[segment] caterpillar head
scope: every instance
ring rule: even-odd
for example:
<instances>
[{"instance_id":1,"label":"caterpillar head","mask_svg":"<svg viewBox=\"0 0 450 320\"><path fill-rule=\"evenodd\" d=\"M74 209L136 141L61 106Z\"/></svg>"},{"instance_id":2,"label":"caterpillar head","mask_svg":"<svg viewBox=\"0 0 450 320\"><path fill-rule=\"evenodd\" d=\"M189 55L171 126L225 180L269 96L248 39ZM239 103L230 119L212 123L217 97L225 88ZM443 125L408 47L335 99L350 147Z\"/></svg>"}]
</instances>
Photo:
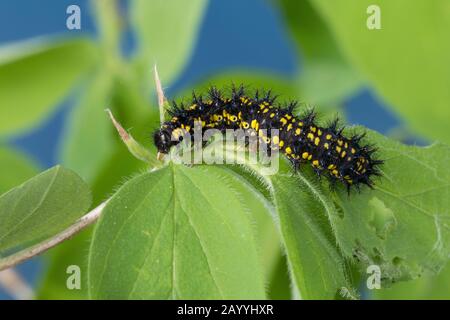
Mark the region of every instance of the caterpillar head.
<instances>
[{"instance_id":1,"label":"caterpillar head","mask_svg":"<svg viewBox=\"0 0 450 320\"><path fill-rule=\"evenodd\" d=\"M161 128L155 132L153 136L155 145L160 153L167 154L168 154L171 147L175 144L172 140L172 136L171 129L167 128Z\"/></svg>"}]
</instances>

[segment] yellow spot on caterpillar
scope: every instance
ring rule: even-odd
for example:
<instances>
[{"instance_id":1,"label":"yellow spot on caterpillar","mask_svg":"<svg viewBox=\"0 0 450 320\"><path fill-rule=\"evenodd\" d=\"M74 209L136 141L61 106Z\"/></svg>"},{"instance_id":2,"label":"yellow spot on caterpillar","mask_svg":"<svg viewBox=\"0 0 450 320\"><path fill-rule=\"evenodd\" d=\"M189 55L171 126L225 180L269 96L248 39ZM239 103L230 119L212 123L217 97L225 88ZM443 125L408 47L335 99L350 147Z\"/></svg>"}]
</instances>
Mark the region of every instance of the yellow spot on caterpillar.
<instances>
[{"instance_id":1,"label":"yellow spot on caterpillar","mask_svg":"<svg viewBox=\"0 0 450 320\"><path fill-rule=\"evenodd\" d=\"M263 113L266 113L270 110L267 108L263 110Z\"/></svg>"},{"instance_id":2,"label":"yellow spot on caterpillar","mask_svg":"<svg viewBox=\"0 0 450 320\"><path fill-rule=\"evenodd\" d=\"M312 141L314 140L314 135L312 133L308 133L307 137Z\"/></svg>"},{"instance_id":3,"label":"yellow spot on caterpillar","mask_svg":"<svg viewBox=\"0 0 450 320\"><path fill-rule=\"evenodd\" d=\"M332 169L332 174L336 176L338 176L338 172L335 168L333 171Z\"/></svg>"},{"instance_id":4,"label":"yellow spot on caterpillar","mask_svg":"<svg viewBox=\"0 0 450 320\"><path fill-rule=\"evenodd\" d=\"M172 135L175 140L179 140L178 139L182 134L182 132L180 128L176 128L178 129L173 130Z\"/></svg>"},{"instance_id":5,"label":"yellow spot on caterpillar","mask_svg":"<svg viewBox=\"0 0 450 320\"><path fill-rule=\"evenodd\" d=\"M292 120L292 116L287 114L285 115L286 119L290 120L291 118Z\"/></svg>"},{"instance_id":6,"label":"yellow spot on caterpillar","mask_svg":"<svg viewBox=\"0 0 450 320\"><path fill-rule=\"evenodd\" d=\"M352 159L353 158L349 157L348 156L347 161L351 161Z\"/></svg>"},{"instance_id":7,"label":"yellow spot on caterpillar","mask_svg":"<svg viewBox=\"0 0 450 320\"><path fill-rule=\"evenodd\" d=\"M328 143L324 143L324 145L325 149L329 149L329 144Z\"/></svg>"},{"instance_id":8,"label":"yellow spot on caterpillar","mask_svg":"<svg viewBox=\"0 0 450 320\"><path fill-rule=\"evenodd\" d=\"M238 115L238 119L242 120L242 112L239 112Z\"/></svg>"},{"instance_id":9,"label":"yellow spot on caterpillar","mask_svg":"<svg viewBox=\"0 0 450 320\"><path fill-rule=\"evenodd\" d=\"M333 137L332 136L331 134L327 134L326 137L327 140L329 140Z\"/></svg>"},{"instance_id":10,"label":"yellow spot on caterpillar","mask_svg":"<svg viewBox=\"0 0 450 320\"><path fill-rule=\"evenodd\" d=\"M339 139L338 141L337 141L339 146L342 146L343 145L343 141Z\"/></svg>"},{"instance_id":11,"label":"yellow spot on caterpillar","mask_svg":"<svg viewBox=\"0 0 450 320\"><path fill-rule=\"evenodd\" d=\"M274 144L278 144L279 142L279 137L278 136L274 136L273 135L272 140Z\"/></svg>"},{"instance_id":12,"label":"yellow spot on caterpillar","mask_svg":"<svg viewBox=\"0 0 450 320\"><path fill-rule=\"evenodd\" d=\"M298 124L299 126L303 126L303 122L300 121Z\"/></svg>"},{"instance_id":13,"label":"yellow spot on caterpillar","mask_svg":"<svg viewBox=\"0 0 450 320\"><path fill-rule=\"evenodd\" d=\"M315 160L312 162L313 166L314 166L318 167L319 165L319 161L317 160Z\"/></svg>"},{"instance_id":14,"label":"yellow spot on caterpillar","mask_svg":"<svg viewBox=\"0 0 450 320\"><path fill-rule=\"evenodd\" d=\"M244 129L248 129L249 127L249 123L247 122L242 122L241 124Z\"/></svg>"},{"instance_id":15,"label":"yellow spot on caterpillar","mask_svg":"<svg viewBox=\"0 0 450 320\"><path fill-rule=\"evenodd\" d=\"M286 154L291 154L292 152L291 148L289 147L288 146L285 150Z\"/></svg>"},{"instance_id":16,"label":"yellow spot on caterpillar","mask_svg":"<svg viewBox=\"0 0 450 320\"><path fill-rule=\"evenodd\" d=\"M322 135L322 131L319 129L317 133L320 137Z\"/></svg>"},{"instance_id":17,"label":"yellow spot on caterpillar","mask_svg":"<svg viewBox=\"0 0 450 320\"><path fill-rule=\"evenodd\" d=\"M339 154L340 153L342 149L340 148L342 147L336 146L336 150Z\"/></svg>"},{"instance_id":18,"label":"yellow spot on caterpillar","mask_svg":"<svg viewBox=\"0 0 450 320\"><path fill-rule=\"evenodd\" d=\"M354 154L356 153L356 150L353 148L351 148L351 153Z\"/></svg>"},{"instance_id":19,"label":"yellow spot on caterpillar","mask_svg":"<svg viewBox=\"0 0 450 320\"><path fill-rule=\"evenodd\" d=\"M292 124L290 123L287 128L287 131L290 131L292 128Z\"/></svg>"},{"instance_id":20,"label":"yellow spot on caterpillar","mask_svg":"<svg viewBox=\"0 0 450 320\"><path fill-rule=\"evenodd\" d=\"M328 167L329 170L335 169L336 167L336 165L332 164L331 163Z\"/></svg>"},{"instance_id":21,"label":"yellow spot on caterpillar","mask_svg":"<svg viewBox=\"0 0 450 320\"><path fill-rule=\"evenodd\" d=\"M315 128L317 127L310 127L310 130L315 133L317 129Z\"/></svg>"},{"instance_id":22,"label":"yellow spot on caterpillar","mask_svg":"<svg viewBox=\"0 0 450 320\"><path fill-rule=\"evenodd\" d=\"M265 105L263 104L258 105L260 106L260 109L264 109L265 107Z\"/></svg>"},{"instance_id":23,"label":"yellow spot on caterpillar","mask_svg":"<svg viewBox=\"0 0 450 320\"><path fill-rule=\"evenodd\" d=\"M269 144L270 142L271 141L269 137L264 137L264 140L266 144Z\"/></svg>"},{"instance_id":24,"label":"yellow spot on caterpillar","mask_svg":"<svg viewBox=\"0 0 450 320\"><path fill-rule=\"evenodd\" d=\"M279 143L280 148L282 148L284 145L284 141L281 140Z\"/></svg>"},{"instance_id":25,"label":"yellow spot on caterpillar","mask_svg":"<svg viewBox=\"0 0 450 320\"><path fill-rule=\"evenodd\" d=\"M295 134L298 135L302 134L301 133L301 129L299 128L298 128L295 130Z\"/></svg>"},{"instance_id":26,"label":"yellow spot on caterpillar","mask_svg":"<svg viewBox=\"0 0 450 320\"><path fill-rule=\"evenodd\" d=\"M189 126L185 126L185 129L188 133L190 131L191 127Z\"/></svg>"},{"instance_id":27,"label":"yellow spot on caterpillar","mask_svg":"<svg viewBox=\"0 0 450 320\"><path fill-rule=\"evenodd\" d=\"M302 154L302 158L305 159L307 159L309 155L309 153L307 152L303 152Z\"/></svg>"},{"instance_id":28,"label":"yellow spot on caterpillar","mask_svg":"<svg viewBox=\"0 0 450 320\"><path fill-rule=\"evenodd\" d=\"M345 142L344 147L347 148L348 148L348 144L349 143Z\"/></svg>"},{"instance_id":29,"label":"yellow spot on caterpillar","mask_svg":"<svg viewBox=\"0 0 450 320\"><path fill-rule=\"evenodd\" d=\"M237 116L233 115L232 114L229 118L232 122L236 122L238 120Z\"/></svg>"},{"instance_id":30,"label":"yellow spot on caterpillar","mask_svg":"<svg viewBox=\"0 0 450 320\"><path fill-rule=\"evenodd\" d=\"M312 159L312 155L309 155L308 160L311 160Z\"/></svg>"},{"instance_id":31,"label":"yellow spot on caterpillar","mask_svg":"<svg viewBox=\"0 0 450 320\"><path fill-rule=\"evenodd\" d=\"M281 122L283 126L287 124L287 120L285 118L281 118L280 121Z\"/></svg>"},{"instance_id":32,"label":"yellow spot on caterpillar","mask_svg":"<svg viewBox=\"0 0 450 320\"><path fill-rule=\"evenodd\" d=\"M341 158L344 158L346 154L346 151L343 151L341 154Z\"/></svg>"},{"instance_id":33,"label":"yellow spot on caterpillar","mask_svg":"<svg viewBox=\"0 0 450 320\"><path fill-rule=\"evenodd\" d=\"M316 137L314 143L317 147L318 146L320 142L320 138L318 137Z\"/></svg>"},{"instance_id":34,"label":"yellow spot on caterpillar","mask_svg":"<svg viewBox=\"0 0 450 320\"><path fill-rule=\"evenodd\" d=\"M271 113L270 116L270 118L273 118L275 115L275 113Z\"/></svg>"}]
</instances>

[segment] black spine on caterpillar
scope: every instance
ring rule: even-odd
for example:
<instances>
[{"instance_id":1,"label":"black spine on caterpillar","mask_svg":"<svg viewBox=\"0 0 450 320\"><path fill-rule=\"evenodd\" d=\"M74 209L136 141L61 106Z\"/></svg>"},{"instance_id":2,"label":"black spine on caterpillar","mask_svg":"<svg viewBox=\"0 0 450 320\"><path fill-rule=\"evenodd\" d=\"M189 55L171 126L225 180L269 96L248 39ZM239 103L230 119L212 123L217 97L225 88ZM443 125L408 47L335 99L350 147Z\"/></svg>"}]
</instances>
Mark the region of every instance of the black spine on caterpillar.
<instances>
[{"instance_id":1,"label":"black spine on caterpillar","mask_svg":"<svg viewBox=\"0 0 450 320\"><path fill-rule=\"evenodd\" d=\"M339 180L350 190L351 185L358 188L362 184L373 187L372 175L381 175L377 167L384 161L372 158L376 149L367 145L360 145L361 135L356 135L349 137L343 136L343 128L339 128L337 120L325 127L316 124L314 112L310 110L301 116L294 116L295 101L286 107L275 105L275 97L271 96L270 92L261 95L257 92L253 98L247 96L242 86L232 89L230 96L225 97L215 88L211 88L206 100L193 94L193 102L188 106L177 106L174 102L172 109L168 111L172 119L162 124L161 128L154 133L154 142L160 153L168 153L171 147L181 142L188 131L193 137L194 121L201 122L203 131L213 128L223 131L227 129L234 129L253 130L263 142L279 150L291 161L296 170L302 163L310 163L318 175L324 174L329 177L332 184ZM271 129L279 129L279 135L267 137L263 133L270 132Z\"/></svg>"}]
</instances>

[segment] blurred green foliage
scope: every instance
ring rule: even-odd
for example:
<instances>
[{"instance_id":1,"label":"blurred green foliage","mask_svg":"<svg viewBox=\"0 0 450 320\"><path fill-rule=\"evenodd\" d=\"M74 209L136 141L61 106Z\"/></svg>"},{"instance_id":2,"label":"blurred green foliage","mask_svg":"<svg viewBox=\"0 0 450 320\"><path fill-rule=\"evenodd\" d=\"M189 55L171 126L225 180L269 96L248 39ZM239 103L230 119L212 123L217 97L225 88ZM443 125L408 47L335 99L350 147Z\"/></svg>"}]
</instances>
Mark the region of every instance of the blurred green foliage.
<instances>
[{"instance_id":1,"label":"blurred green foliage","mask_svg":"<svg viewBox=\"0 0 450 320\"><path fill-rule=\"evenodd\" d=\"M450 9L449 2L445 0L430 1L424 0L411 1L405 0L394 1L382 0L376 2L381 11L381 30L370 30L364 27L368 16L365 11L374 1L366 0L359 1L345 0L339 1L311 0L314 6L331 29L340 48L348 59L378 93L406 122L412 131L432 140L438 139L443 142L450 142L450 134L447 122L450 117L450 109L448 105L450 98L448 87L450 80L450 64L447 59L450 54L450 43L447 38L450 27Z\"/></svg>"}]
</instances>

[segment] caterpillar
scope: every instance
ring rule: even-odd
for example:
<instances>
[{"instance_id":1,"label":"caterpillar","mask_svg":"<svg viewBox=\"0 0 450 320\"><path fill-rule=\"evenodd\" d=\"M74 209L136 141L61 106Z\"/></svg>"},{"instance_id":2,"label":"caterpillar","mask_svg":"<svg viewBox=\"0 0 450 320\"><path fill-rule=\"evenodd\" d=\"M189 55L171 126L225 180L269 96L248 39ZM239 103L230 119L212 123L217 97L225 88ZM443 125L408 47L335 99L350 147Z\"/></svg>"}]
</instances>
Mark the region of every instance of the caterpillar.
<instances>
[{"instance_id":1,"label":"caterpillar","mask_svg":"<svg viewBox=\"0 0 450 320\"><path fill-rule=\"evenodd\" d=\"M301 116L294 116L297 102L293 101L284 106L276 102L277 97L272 95L270 91L260 94L257 90L253 97L246 95L243 85L237 87L233 86L230 95L226 96L214 87L210 88L206 99L193 93L192 102L187 106L173 102L172 108L167 112L172 116L170 120L163 123L159 129L155 131L153 136L155 145L160 153L167 154L172 146L179 144L188 131L192 136L195 121L201 122L202 131L212 128L218 129L223 132L227 129L242 129L246 131L252 131L270 149L276 149L286 156L297 170L301 164L309 163L320 177L324 173L333 185L338 180L347 187L347 192L353 185L359 190L362 184L373 188L374 183L371 176L380 176L378 167L384 161L373 158L373 153L377 150L372 145L360 145L361 140L365 134L353 135L346 138L343 133L344 127L339 127L337 118L326 126L319 126L316 122L316 113L312 110L308 110ZM274 128L278 129L278 135L265 134Z\"/></svg>"}]
</instances>

